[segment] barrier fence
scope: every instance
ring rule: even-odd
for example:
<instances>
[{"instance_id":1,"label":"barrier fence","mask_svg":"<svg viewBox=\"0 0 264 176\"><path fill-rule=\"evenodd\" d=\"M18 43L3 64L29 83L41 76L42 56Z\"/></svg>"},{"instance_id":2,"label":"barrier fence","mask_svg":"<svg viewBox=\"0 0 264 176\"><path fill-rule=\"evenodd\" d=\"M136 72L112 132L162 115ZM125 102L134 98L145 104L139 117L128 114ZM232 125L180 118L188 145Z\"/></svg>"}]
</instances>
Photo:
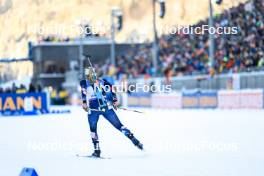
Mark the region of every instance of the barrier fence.
<instances>
[{"instance_id":1,"label":"barrier fence","mask_svg":"<svg viewBox=\"0 0 264 176\"><path fill-rule=\"evenodd\" d=\"M170 109L217 109L215 108L222 109L264 109L264 93L262 89L257 89L251 90L234 90L212 91L204 91L182 92L167 93L151 94L147 93L135 94L130 94L128 97L128 106L135 107L146 107Z\"/></svg>"},{"instance_id":2,"label":"barrier fence","mask_svg":"<svg viewBox=\"0 0 264 176\"><path fill-rule=\"evenodd\" d=\"M256 72L251 72L226 74L216 75L212 77L208 75L201 75L181 76L173 77L170 79L170 83L172 90L176 91L189 90L193 90L197 89L202 90L212 90L216 91L221 90L228 90L233 89L231 90L253 89L264 89L264 71L260 71ZM156 83L154 84L161 85L166 85L168 81L164 78L160 77L161 78L154 78L150 80L146 80L145 78L141 78L133 79L129 80L129 84L144 83L152 81Z\"/></svg>"},{"instance_id":3,"label":"barrier fence","mask_svg":"<svg viewBox=\"0 0 264 176\"><path fill-rule=\"evenodd\" d=\"M132 107L156 108L163 109L231 109L264 109L264 91L261 89L251 89L249 90L232 90L210 91L202 91L163 93L133 93L126 95L127 99L125 102L127 106ZM50 106L50 99L47 93L31 93L17 94L7 93L5 94L0 94L0 115L33 115L47 113L63 113L61 112L50 111L49 104Z\"/></svg>"}]
</instances>

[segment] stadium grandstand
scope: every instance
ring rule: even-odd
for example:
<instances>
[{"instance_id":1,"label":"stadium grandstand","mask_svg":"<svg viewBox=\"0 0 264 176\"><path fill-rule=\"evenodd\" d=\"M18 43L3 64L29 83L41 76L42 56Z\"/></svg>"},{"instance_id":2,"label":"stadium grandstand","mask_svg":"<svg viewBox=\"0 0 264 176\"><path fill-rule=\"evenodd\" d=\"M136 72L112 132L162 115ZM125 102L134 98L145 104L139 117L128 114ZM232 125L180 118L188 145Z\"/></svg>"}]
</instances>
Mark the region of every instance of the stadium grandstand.
<instances>
[{"instance_id":1,"label":"stadium grandstand","mask_svg":"<svg viewBox=\"0 0 264 176\"><path fill-rule=\"evenodd\" d=\"M234 26L238 27L238 33L235 35L225 35L215 34L215 57L214 66L215 74L228 73L234 73L255 71L259 71L263 70L264 62L264 36L263 32L264 26L263 22L264 8L262 0L258 1L254 1L254 4L242 3L237 7L226 10L222 13L215 16L215 21L214 26ZM159 51L158 70L156 70L159 76L164 76L164 71L171 70L173 76L186 75L209 74L210 70L208 65L209 61L209 37L208 33L204 35L194 34L183 34L169 35L162 35L159 40ZM147 46L145 47L139 47L129 52L123 53L117 57L117 61L116 74L127 74L128 77L138 77L144 75L152 76L155 71L152 64L151 46ZM208 24L208 19L202 20L193 26L200 26Z\"/></svg>"},{"instance_id":2,"label":"stadium grandstand","mask_svg":"<svg viewBox=\"0 0 264 176\"><path fill-rule=\"evenodd\" d=\"M99 176L135 175L144 176L155 176L263 176L264 144L263 139L264 115L264 0L0 0L0 176L39 176L71 175L82 176L94 175Z\"/></svg>"},{"instance_id":3,"label":"stadium grandstand","mask_svg":"<svg viewBox=\"0 0 264 176\"><path fill-rule=\"evenodd\" d=\"M187 75L208 74L210 69L208 65L209 61L209 35L185 34L171 35L164 33L159 37L159 53L157 70L153 69L151 45L149 44L142 46L134 47L131 51L117 54L116 61L117 64L115 68L106 66L111 64L107 60L104 65L101 64L99 70L104 74L108 72L108 68L111 68L110 74L118 75L125 74L129 77L134 78L145 76L149 77L154 75L163 76L164 72L169 73L174 76L181 75ZM232 72L241 72L257 70L261 70L263 65L263 58L262 33L263 25L262 18L263 10L262 1L255 1L251 6L251 3L242 3L238 4L238 1L229 1L231 3L223 2L220 8L216 6L217 12L214 19L214 26L234 26L238 27L238 34L234 35L215 35L215 51L214 72L217 74ZM19 33L15 34L15 29L12 33L7 30L0 38L6 41L6 36L16 36L21 35L21 40L15 42L10 38L8 48L2 48L1 57L27 56L27 43L21 43L21 41L25 41L32 38L29 36L37 36L38 39L33 37L31 41L44 42L69 42L78 39L78 36L64 34L64 37L57 36L50 34L36 35L24 33L24 35ZM207 7L202 6L196 9L190 14L187 8L183 11L184 8L175 13L180 13L181 19L176 21L172 20L173 16L168 9L169 13L160 26L165 25L169 26L178 25L185 25L200 26L208 23L208 19L204 19L208 15L205 13L200 13L201 9L206 12ZM134 16L133 7L141 5L144 6L147 4L133 3L128 6L124 6L125 11L129 14L128 20L132 21L132 24L141 20L139 17ZM117 40L124 41L124 36L133 36L130 32L135 30L130 22L129 28L124 27L124 31L118 33ZM49 3L45 1L37 1L30 3L32 7L45 8ZM38 22L46 24L45 18L39 17L41 19L33 19L35 25ZM84 2L73 2L77 7L86 5L90 1ZM195 4L195 2L181 2L181 7L187 7L191 4ZM31 74L33 74L32 66L27 65L23 67L27 68L26 74L31 69ZM1 16L4 17L13 14L12 9ZM11 8L21 10L22 6L16 5ZM143 31L149 34L148 30L138 29L138 31ZM48 20L56 20L56 14L53 14L54 17ZM164 28L160 27L159 33L164 32ZM149 40L152 36L148 34L145 39ZM25 26L29 27L29 22L25 20ZM169 1L167 4L180 5ZM119 3L111 1L115 6ZM19 47L24 47L20 52L18 49ZM48 15L48 12L43 12L43 15ZM0 20L3 23L9 23L4 20ZM0 45L3 47L7 47L7 45ZM145 16L150 19L150 15ZM99 35L107 35L105 33ZM17 55L14 51L18 51ZM55 1L54 4L59 3ZM194 23L192 21L199 21ZM227 7L234 6L230 8Z\"/></svg>"},{"instance_id":4,"label":"stadium grandstand","mask_svg":"<svg viewBox=\"0 0 264 176\"><path fill-rule=\"evenodd\" d=\"M109 30L99 31L95 28L89 28L91 35L86 36L85 42L89 43L85 48L84 53L92 53L95 57L94 64L99 75L115 76L116 79L120 79L125 76L135 83L135 79L148 79L152 77L166 77L167 81L173 77L186 76L196 76L191 79L188 84L181 80L177 83L172 80L173 87L176 89L186 88L191 89L204 82L207 86L203 87L205 89L217 89L221 87L228 87L229 77L225 78L224 85L216 85L217 78L213 81L206 76L208 74L212 76L217 75L235 73L262 71L264 63L263 28L263 2L260 0L241 2L238 1L222 2L221 6L215 4L214 27L228 27L232 26L237 28L237 34L215 34L214 37L215 48L214 53L214 60L211 66L209 52L210 38L208 32L204 34L185 34L182 29L178 29L172 34L170 30L181 25L196 27L200 27L209 23L208 13L201 13L199 9L206 11L207 6L202 6L190 13L188 7L190 3L195 4L195 2L181 2L180 4L169 1L167 3L175 6L187 7L176 12L181 18L174 22L169 6L165 19L158 20L158 32L160 36L158 39L158 48L157 67L155 68L153 64L153 59L152 43L148 40L152 38L147 29L138 29L134 27L134 22L139 23L143 20L139 16L135 15L134 11L142 12L140 7L134 7L140 5L144 7L149 4L137 2L130 3L130 6L123 5L123 9L129 16L125 18L133 24L127 27L125 22L122 31L117 33L117 41L125 41L124 36L128 36L135 37L135 30L147 33L143 40L139 39L135 40L128 49L117 48L114 66L110 61L110 40L104 37L110 35ZM27 55L22 49L19 55L20 57L26 55L26 59L1 59L0 67L2 71L0 75L0 82L4 83L9 81L8 85L12 85L12 80L20 79L24 77L31 76L36 85L40 84L44 87L52 86L56 89L68 84L66 80L72 79L66 76L73 64L75 68L80 69L76 64L80 64L78 47L79 43L79 37L76 33L69 35L64 31L63 35L55 35L44 32L52 32L47 30L42 33L37 35L24 33L25 34L13 33L22 30L7 31L0 38L3 40L8 40L4 37L21 35L21 40L9 44L8 49L2 48L1 56L18 56L13 52L9 52L10 49L17 51L17 46L22 47L27 46ZM47 1L41 2L32 2L30 8L41 7L45 9L43 13L44 16L50 14L46 11ZM52 17L33 19L35 26L42 20L52 20L60 23L55 13ZM12 6L11 10L5 12L0 17L4 17L13 14L12 9L21 10L21 5ZM85 6L89 1L81 2L74 2L76 7ZM26 18L25 21L20 21L25 25L32 28ZM112 5L122 5L121 1L119 3L111 1ZM43 57L41 57L37 49L43 48L41 52ZM32 38L31 42L21 44L22 41L27 41ZM70 21L62 17L67 23L71 24ZM92 49L93 42L97 50ZM74 73L70 77L78 75L80 73ZM1 23L8 23L3 18ZM100 49L99 44L106 45ZM42 23L49 24L48 21L42 21ZM69 53L67 50L71 51L66 57L64 53ZM66 49L72 44L72 49ZM258 76L261 78L253 78L263 80L262 76ZM254 87L251 85L245 85L245 87ZM146 18L151 19L150 13ZM256 88L262 87L260 83ZM84 25L89 25L86 20ZM200 78L200 75L205 75L205 77ZM54 1L54 5L60 2ZM3 47L7 47L7 45L0 45ZM65 50L58 49L64 47ZM35 61L43 60L39 63ZM72 13L73 18L77 19ZM45 47L51 48L45 50ZM138 42L137 46L134 42Z\"/></svg>"}]
</instances>

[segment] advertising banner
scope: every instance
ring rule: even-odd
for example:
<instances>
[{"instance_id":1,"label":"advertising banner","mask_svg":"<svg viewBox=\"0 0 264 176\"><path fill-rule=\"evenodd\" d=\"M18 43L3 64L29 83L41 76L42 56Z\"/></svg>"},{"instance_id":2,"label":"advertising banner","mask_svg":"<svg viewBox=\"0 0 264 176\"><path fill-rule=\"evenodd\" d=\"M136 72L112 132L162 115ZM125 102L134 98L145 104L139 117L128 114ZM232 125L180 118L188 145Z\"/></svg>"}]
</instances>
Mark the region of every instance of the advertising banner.
<instances>
[{"instance_id":1,"label":"advertising banner","mask_svg":"<svg viewBox=\"0 0 264 176\"><path fill-rule=\"evenodd\" d=\"M151 105L153 108L157 108L174 109L181 109L182 107L182 97L181 93L160 93L158 94L152 94L151 101Z\"/></svg>"},{"instance_id":2,"label":"advertising banner","mask_svg":"<svg viewBox=\"0 0 264 176\"><path fill-rule=\"evenodd\" d=\"M193 92L191 93L183 93L182 98L182 107L185 108L217 108L218 103L217 98L217 92Z\"/></svg>"},{"instance_id":3,"label":"advertising banner","mask_svg":"<svg viewBox=\"0 0 264 176\"><path fill-rule=\"evenodd\" d=\"M260 90L248 90L230 91L232 90L226 91L219 91L218 94L218 107L221 109L262 109L263 107L263 90L259 89Z\"/></svg>"},{"instance_id":4,"label":"advertising banner","mask_svg":"<svg viewBox=\"0 0 264 176\"><path fill-rule=\"evenodd\" d=\"M149 93L130 93L132 94L128 94L128 96L127 105L131 107L151 107L151 94Z\"/></svg>"},{"instance_id":5,"label":"advertising banner","mask_svg":"<svg viewBox=\"0 0 264 176\"><path fill-rule=\"evenodd\" d=\"M42 113L48 113L49 111L49 102L48 97L46 93L23 93L19 94L9 93L3 93L5 94L0 94L0 114L5 115L25 115L29 114L29 115L33 114Z\"/></svg>"}]
</instances>

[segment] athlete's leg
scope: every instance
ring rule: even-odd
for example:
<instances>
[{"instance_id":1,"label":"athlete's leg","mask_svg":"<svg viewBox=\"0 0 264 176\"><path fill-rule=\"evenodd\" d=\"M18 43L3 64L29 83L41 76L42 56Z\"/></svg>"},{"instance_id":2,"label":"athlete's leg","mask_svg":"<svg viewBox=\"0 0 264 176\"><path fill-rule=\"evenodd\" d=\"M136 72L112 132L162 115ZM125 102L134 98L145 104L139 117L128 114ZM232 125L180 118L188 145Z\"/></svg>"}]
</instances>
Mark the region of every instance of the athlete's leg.
<instances>
[{"instance_id":1,"label":"athlete's leg","mask_svg":"<svg viewBox=\"0 0 264 176\"><path fill-rule=\"evenodd\" d=\"M97 123L99 119L100 113L100 112L91 111L88 115L88 119L91 135L92 140L94 147L94 151L93 155L98 157L100 156L100 152L99 141L97 131Z\"/></svg>"},{"instance_id":2,"label":"athlete's leg","mask_svg":"<svg viewBox=\"0 0 264 176\"><path fill-rule=\"evenodd\" d=\"M121 123L118 117L113 109L108 110L107 112L103 113L104 117L117 129L120 131L133 142L133 144L137 146L138 148L143 149L143 145L135 138L132 132Z\"/></svg>"},{"instance_id":3,"label":"athlete's leg","mask_svg":"<svg viewBox=\"0 0 264 176\"><path fill-rule=\"evenodd\" d=\"M118 117L113 109L111 109L109 110L104 113L103 114L104 117L117 129L121 131L122 126L123 126Z\"/></svg>"}]
</instances>

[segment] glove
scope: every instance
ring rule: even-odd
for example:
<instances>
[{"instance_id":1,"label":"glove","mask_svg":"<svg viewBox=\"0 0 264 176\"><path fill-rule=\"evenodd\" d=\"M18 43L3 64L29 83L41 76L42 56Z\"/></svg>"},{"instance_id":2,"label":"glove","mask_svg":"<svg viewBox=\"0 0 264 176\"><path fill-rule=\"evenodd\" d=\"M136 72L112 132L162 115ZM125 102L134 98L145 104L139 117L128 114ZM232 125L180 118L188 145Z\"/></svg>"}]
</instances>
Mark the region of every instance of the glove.
<instances>
[{"instance_id":1,"label":"glove","mask_svg":"<svg viewBox=\"0 0 264 176\"><path fill-rule=\"evenodd\" d=\"M88 103L84 103L83 102L82 107L87 113L89 109L89 108L87 104Z\"/></svg>"},{"instance_id":2,"label":"glove","mask_svg":"<svg viewBox=\"0 0 264 176\"><path fill-rule=\"evenodd\" d=\"M112 105L115 110L117 110L117 104L118 106L117 101L113 102L113 105Z\"/></svg>"}]
</instances>

